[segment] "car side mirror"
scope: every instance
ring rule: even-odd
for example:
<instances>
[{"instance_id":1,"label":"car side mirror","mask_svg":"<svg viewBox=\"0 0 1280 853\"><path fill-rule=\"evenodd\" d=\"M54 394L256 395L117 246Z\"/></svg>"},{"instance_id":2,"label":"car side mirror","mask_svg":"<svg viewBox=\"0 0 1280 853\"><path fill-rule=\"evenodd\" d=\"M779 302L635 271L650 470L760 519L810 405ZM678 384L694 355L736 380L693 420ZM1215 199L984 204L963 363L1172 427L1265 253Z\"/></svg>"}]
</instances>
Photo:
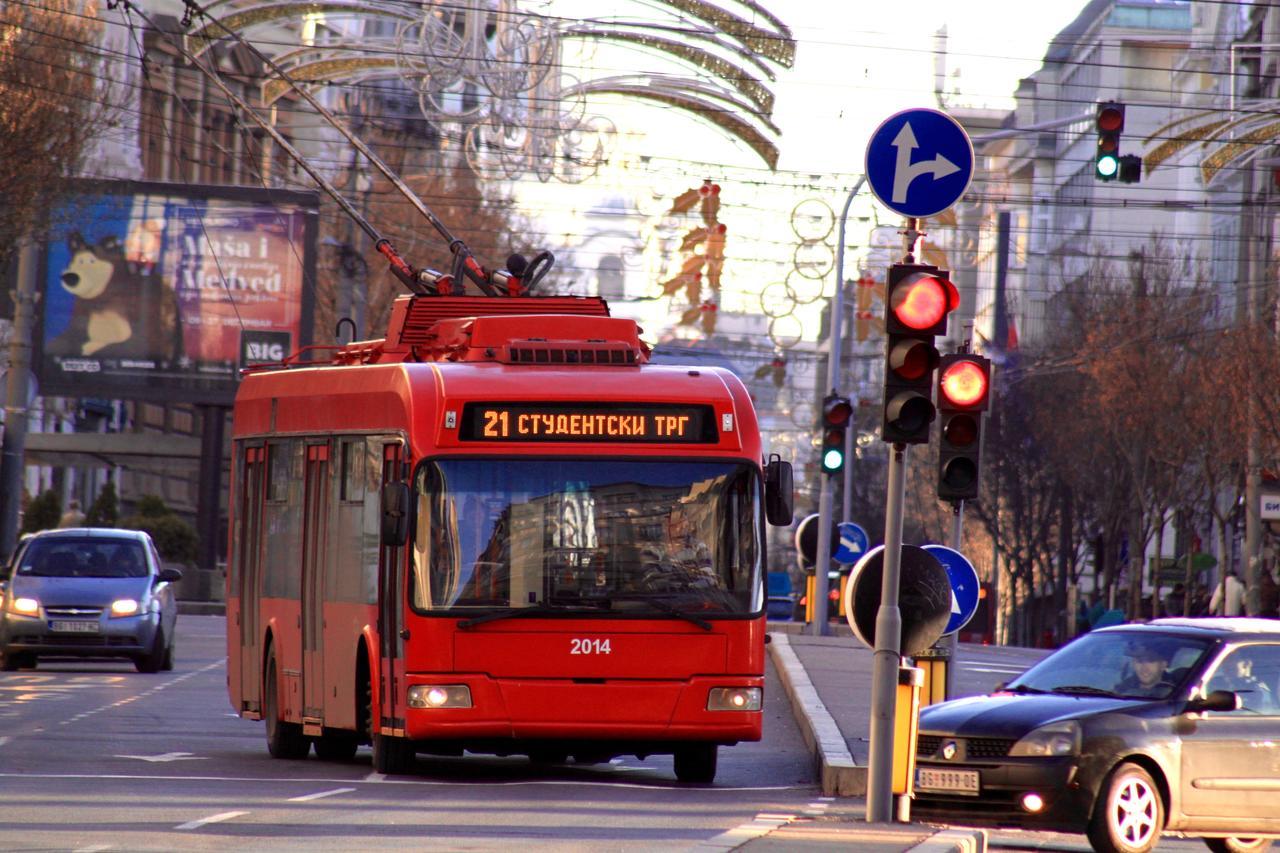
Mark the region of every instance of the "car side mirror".
<instances>
[{"instance_id":1,"label":"car side mirror","mask_svg":"<svg viewBox=\"0 0 1280 853\"><path fill-rule=\"evenodd\" d=\"M1185 709L1186 713L1198 713L1208 711L1233 711L1238 710L1242 707L1241 698L1237 693L1225 690L1214 690L1204 697L1195 697L1188 701Z\"/></svg>"},{"instance_id":2,"label":"car side mirror","mask_svg":"<svg viewBox=\"0 0 1280 853\"><path fill-rule=\"evenodd\" d=\"M765 505L767 522L776 526L787 526L792 523L794 512L794 497L793 470L790 463L782 460L775 453L769 460L765 469Z\"/></svg>"},{"instance_id":3,"label":"car side mirror","mask_svg":"<svg viewBox=\"0 0 1280 853\"><path fill-rule=\"evenodd\" d=\"M183 576L182 572L177 568L166 567L161 569L157 575L157 582L164 582L175 583L180 581Z\"/></svg>"},{"instance_id":4,"label":"car side mirror","mask_svg":"<svg viewBox=\"0 0 1280 853\"><path fill-rule=\"evenodd\" d=\"M409 512L410 494L408 485L402 482L388 482L382 487L381 498L382 507L381 520L381 544L390 547L401 547L406 544L409 530Z\"/></svg>"}]
</instances>

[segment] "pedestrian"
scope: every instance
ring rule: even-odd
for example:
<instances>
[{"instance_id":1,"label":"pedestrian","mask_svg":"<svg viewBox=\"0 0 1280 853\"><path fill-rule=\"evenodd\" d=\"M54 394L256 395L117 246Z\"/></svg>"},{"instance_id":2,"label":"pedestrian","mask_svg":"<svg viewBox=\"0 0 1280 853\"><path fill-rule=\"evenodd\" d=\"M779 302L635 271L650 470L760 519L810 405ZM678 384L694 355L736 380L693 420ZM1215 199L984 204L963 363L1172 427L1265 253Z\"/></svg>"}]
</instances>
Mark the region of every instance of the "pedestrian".
<instances>
[{"instance_id":1,"label":"pedestrian","mask_svg":"<svg viewBox=\"0 0 1280 853\"><path fill-rule=\"evenodd\" d=\"M1169 594L1165 597L1164 606L1164 615L1171 617L1180 617L1184 615L1184 610L1186 598L1185 593L1185 588L1183 583L1177 581Z\"/></svg>"},{"instance_id":2,"label":"pedestrian","mask_svg":"<svg viewBox=\"0 0 1280 853\"><path fill-rule=\"evenodd\" d=\"M60 528L71 528L83 526L85 519L85 514L81 511L80 502L76 499L72 499L69 503L66 511L62 513L58 526Z\"/></svg>"},{"instance_id":3,"label":"pedestrian","mask_svg":"<svg viewBox=\"0 0 1280 853\"><path fill-rule=\"evenodd\" d=\"M1260 572L1259 581L1259 607L1258 616L1269 618L1280 618L1280 588L1273 575L1273 570L1269 567L1264 566Z\"/></svg>"},{"instance_id":4,"label":"pedestrian","mask_svg":"<svg viewBox=\"0 0 1280 853\"><path fill-rule=\"evenodd\" d=\"M1220 615L1230 617L1240 616L1243 612L1244 586L1237 576L1234 569L1228 569L1222 581L1216 586L1209 604L1209 612L1214 615Z\"/></svg>"}]
</instances>

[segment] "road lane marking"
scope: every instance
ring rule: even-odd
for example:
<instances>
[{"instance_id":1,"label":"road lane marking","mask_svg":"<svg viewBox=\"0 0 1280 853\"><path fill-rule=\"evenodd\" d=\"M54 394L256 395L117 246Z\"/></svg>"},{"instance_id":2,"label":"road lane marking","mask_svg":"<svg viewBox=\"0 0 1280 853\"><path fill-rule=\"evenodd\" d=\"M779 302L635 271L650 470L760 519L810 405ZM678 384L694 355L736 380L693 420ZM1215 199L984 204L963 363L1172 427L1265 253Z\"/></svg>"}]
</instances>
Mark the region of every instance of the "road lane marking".
<instances>
[{"instance_id":1,"label":"road lane marking","mask_svg":"<svg viewBox=\"0 0 1280 853\"><path fill-rule=\"evenodd\" d=\"M16 773L0 772L0 778L106 780L151 782L160 781L184 781L280 784L305 783L412 785L427 787L457 787L457 782L449 780L437 780L420 777L412 778L388 778L373 772L363 779L334 779L324 778L302 779L294 777L250 777L193 775L94 774ZM626 788L653 791L667 790L677 794L683 793L684 789L671 782L656 782L651 784L633 781L625 782L602 778L598 780L518 780L483 783L487 787L593 787ZM728 793L812 790L813 784L766 786L712 786L698 789L703 792Z\"/></svg>"},{"instance_id":2,"label":"road lane marking","mask_svg":"<svg viewBox=\"0 0 1280 853\"><path fill-rule=\"evenodd\" d=\"M217 814L204 818L177 825L175 830L193 830L209 824L221 822L233 819L248 814L246 811L232 811Z\"/></svg>"},{"instance_id":3,"label":"road lane marking","mask_svg":"<svg viewBox=\"0 0 1280 853\"><path fill-rule=\"evenodd\" d=\"M100 844L76 849L72 853L102 853L105 851L113 849L113 845L107 844Z\"/></svg>"},{"instance_id":4,"label":"road lane marking","mask_svg":"<svg viewBox=\"0 0 1280 853\"><path fill-rule=\"evenodd\" d=\"M191 760L206 760L206 757L198 756L188 752L172 752L168 753L149 756L139 755L130 755L118 754L114 756L118 758L135 759L153 763L167 763L176 761Z\"/></svg>"},{"instance_id":5,"label":"road lane marking","mask_svg":"<svg viewBox=\"0 0 1280 853\"><path fill-rule=\"evenodd\" d=\"M9 736L0 736L0 747L2 747L9 742L10 738Z\"/></svg>"},{"instance_id":6,"label":"road lane marking","mask_svg":"<svg viewBox=\"0 0 1280 853\"><path fill-rule=\"evenodd\" d=\"M145 698L174 686L186 680L211 670L224 667L226 662L225 658L212 664L160 683L143 692L94 709L83 712L58 723L63 726L73 723L106 711L122 707Z\"/></svg>"},{"instance_id":7,"label":"road lane marking","mask_svg":"<svg viewBox=\"0 0 1280 853\"><path fill-rule=\"evenodd\" d=\"M694 847L695 853L712 853L712 851L728 851L733 850L754 839L766 835L779 827L791 823L797 816L788 814L758 813L752 821L740 825L704 841Z\"/></svg>"},{"instance_id":8,"label":"road lane marking","mask_svg":"<svg viewBox=\"0 0 1280 853\"><path fill-rule=\"evenodd\" d=\"M307 802L316 800L327 797L346 793L355 792L357 789L349 787L345 787L289 798L289 802Z\"/></svg>"}]
</instances>

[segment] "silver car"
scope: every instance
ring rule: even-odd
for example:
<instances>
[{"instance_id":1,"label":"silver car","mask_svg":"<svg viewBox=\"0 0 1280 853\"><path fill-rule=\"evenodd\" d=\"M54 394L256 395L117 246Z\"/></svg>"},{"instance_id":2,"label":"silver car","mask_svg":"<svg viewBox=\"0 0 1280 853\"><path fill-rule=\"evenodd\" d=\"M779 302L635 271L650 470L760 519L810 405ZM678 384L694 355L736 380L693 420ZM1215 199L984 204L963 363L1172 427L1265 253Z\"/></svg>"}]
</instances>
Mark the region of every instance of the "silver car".
<instances>
[{"instance_id":1,"label":"silver car","mask_svg":"<svg viewBox=\"0 0 1280 853\"><path fill-rule=\"evenodd\" d=\"M173 669L177 608L173 585L182 575L177 569L163 568L150 536L144 531L100 528L73 528L42 531L23 539L0 577L0 654L4 671L37 666L38 657L129 658L141 673Z\"/></svg>"}]
</instances>

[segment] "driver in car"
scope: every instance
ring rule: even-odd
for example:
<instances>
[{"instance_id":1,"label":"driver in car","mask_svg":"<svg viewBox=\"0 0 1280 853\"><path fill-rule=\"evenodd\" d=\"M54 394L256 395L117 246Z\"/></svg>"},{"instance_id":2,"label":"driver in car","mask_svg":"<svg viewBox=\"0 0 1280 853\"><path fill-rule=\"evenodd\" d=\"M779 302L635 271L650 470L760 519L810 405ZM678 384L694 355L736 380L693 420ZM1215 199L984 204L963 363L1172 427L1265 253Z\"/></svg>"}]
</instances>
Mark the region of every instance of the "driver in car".
<instances>
[{"instance_id":1,"label":"driver in car","mask_svg":"<svg viewBox=\"0 0 1280 853\"><path fill-rule=\"evenodd\" d=\"M1153 697L1164 697L1174 686L1167 673L1169 655L1160 643L1146 640L1139 640L1132 643L1126 651L1131 663L1132 672L1116 685L1115 692L1124 696Z\"/></svg>"}]
</instances>

